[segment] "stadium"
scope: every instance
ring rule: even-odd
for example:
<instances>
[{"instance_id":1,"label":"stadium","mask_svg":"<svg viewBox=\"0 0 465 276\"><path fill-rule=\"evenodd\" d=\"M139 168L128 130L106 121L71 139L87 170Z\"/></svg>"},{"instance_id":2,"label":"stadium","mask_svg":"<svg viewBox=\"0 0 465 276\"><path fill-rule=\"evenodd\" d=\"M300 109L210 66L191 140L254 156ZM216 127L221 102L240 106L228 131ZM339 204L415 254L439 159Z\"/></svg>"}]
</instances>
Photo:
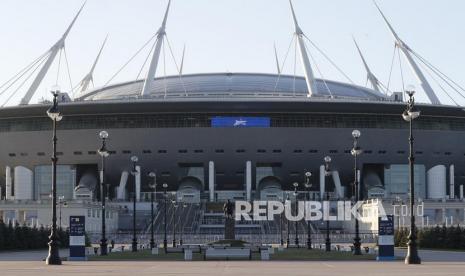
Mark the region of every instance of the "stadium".
<instances>
[{"instance_id":1,"label":"stadium","mask_svg":"<svg viewBox=\"0 0 465 276\"><path fill-rule=\"evenodd\" d=\"M359 162L362 199L388 202L408 202L408 144L409 124L400 116L407 106L402 92L385 93L368 67L367 72L372 88L315 77L306 49L304 37L292 8L296 38L305 76L284 75L278 70L277 74L242 73L183 74L154 78L164 37L168 8L155 43L146 79L108 85L94 89L87 89L92 73L82 80L80 95L72 100L65 91L60 94L59 107L64 117L58 124L58 193L62 200L83 210L90 217L97 218L99 210L101 158L98 153L101 143L99 132L104 129L110 134L107 143L110 155L106 160L105 173L110 210L116 218L109 230L114 232L131 230L131 199L136 194L139 230L145 231L150 223L150 196L154 190L149 184L156 181L156 201L163 199L163 183L174 201L188 204L188 208L179 211L177 220L175 207L164 207L174 223L183 223L181 232L222 234L221 212L216 206L227 200L285 200L289 195L304 198L321 199L326 192L333 199L351 199L354 195L354 160L350 152L353 145L352 130L357 129L362 132L359 142L363 150ZM4 221L17 221L21 223L47 225L51 216L39 210L49 208L51 174L50 157L52 124L46 113L51 103L29 104L30 100L77 17L79 12L65 34L50 50L48 59L18 106L1 107L0 114L0 163L2 175L0 212ZM414 124L415 140L416 197L426 205L421 220L424 225L464 222L463 182L465 164L463 142L465 138L465 115L463 107L442 104L411 56L412 50L400 39L386 20L400 49L405 55L432 104L416 104L422 115ZM278 225L258 224L237 224L238 233L278 234ZM325 175L325 155L332 158L330 176ZM306 172L312 173L310 190L304 186ZM162 230L162 215L156 215L157 234ZM330 227L343 232L349 226L334 223ZM99 220L95 220L88 230L99 232ZM131 162L132 156L138 156L138 162ZM70 207L62 212L69 216ZM156 178L148 175L154 171ZM367 231L376 227L368 225Z\"/></svg>"}]
</instances>

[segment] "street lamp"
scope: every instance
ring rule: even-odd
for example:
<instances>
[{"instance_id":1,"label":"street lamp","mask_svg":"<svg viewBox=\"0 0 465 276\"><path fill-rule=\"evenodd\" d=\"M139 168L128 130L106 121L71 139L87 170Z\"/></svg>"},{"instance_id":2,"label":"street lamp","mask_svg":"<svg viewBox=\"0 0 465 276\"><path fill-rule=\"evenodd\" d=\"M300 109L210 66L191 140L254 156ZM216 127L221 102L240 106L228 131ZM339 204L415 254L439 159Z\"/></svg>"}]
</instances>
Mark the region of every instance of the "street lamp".
<instances>
[{"instance_id":1,"label":"street lamp","mask_svg":"<svg viewBox=\"0 0 465 276\"><path fill-rule=\"evenodd\" d=\"M295 214L297 217L298 213L298 207L297 194L298 196L297 189L299 184L296 182L293 183L294 188L295 206ZM299 247L298 230L298 222L296 219L295 224L295 244L298 249Z\"/></svg>"},{"instance_id":2,"label":"street lamp","mask_svg":"<svg viewBox=\"0 0 465 276\"><path fill-rule=\"evenodd\" d=\"M357 158L363 151L358 145L358 140L362 133L358 130L354 130L352 131L353 143L353 149L352 147L351 153L354 158L354 180L355 200L355 204L357 204L359 199L360 190L358 176L358 167ZM361 245L359 233L359 224L358 217L356 217L355 220L355 236L353 246L354 244L354 250L353 254L356 255L361 255ZM358 209L357 212L358 214Z\"/></svg>"},{"instance_id":3,"label":"street lamp","mask_svg":"<svg viewBox=\"0 0 465 276\"><path fill-rule=\"evenodd\" d=\"M60 196L58 197L59 201L59 228L61 231L62 227L62 206L67 206L67 202L64 200L64 196Z\"/></svg>"},{"instance_id":4,"label":"street lamp","mask_svg":"<svg viewBox=\"0 0 465 276\"><path fill-rule=\"evenodd\" d=\"M177 200L172 200L173 208L174 206L173 215L173 237L172 246L173 248L176 247L176 213L178 205L176 201Z\"/></svg>"},{"instance_id":5,"label":"street lamp","mask_svg":"<svg viewBox=\"0 0 465 276\"><path fill-rule=\"evenodd\" d=\"M280 244L282 248L284 246L283 231L283 218L282 211L279 216L280 228ZM283 192L281 200L284 206L285 203L285 199L284 194Z\"/></svg>"},{"instance_id":6,"label":"street lamp","mask_svg":"<svg viewBox=\"0 0 465 276\"><path fill-rule=\"evenodd\" d=\"M156 185L157 187L156 178L156 173L152 172L151 171L148 175L149 177L153 179L150 183L149 181L149 186L152 190L151 195L151 232L150 247L152 250L155 246L154 233L154 196L156 196Z\"/></svg>"},{"instance_id":7,"label":"street lamp","mask_svg":"<svg viewBox=\"0 0 465 276\"><path fill-rule=\"evenodd\" d=\"M134 177L134 183L133 202L133 231L132 248L132 252L137 252L137 243L138 245L136 234L136 202L137 198L136 193L136 180L138 171L137 170L136 165L138 161L138 157L136 156L132 156L131 159L132 165L132 169L131 173Z\"/></svg>"},{"instance_id":8,"label":"street lamp","mask_svg":"<svg viewBox=\"0 0 465 276\"><path fill-rule=\"evenodd\" d=\"M183 243L183 237L184 227L185 225L183 221L181 221L181 225L180 240L180 244L182 247ZM183 209L182 213L184 213L185 208L187 208L188 207L186 202L185 201L182 205L182 211Z\"/></svg>"},{"instance_id":9,"label":"street lamp","mask_svg":"<svg viewBox=\"0 0 465 276\"><path fill-rule=\"evenodd\" d=\"M105 235L106 233L106 208L105 199L107 192L105 181L105 162L106 158L110 155L106 147L106 140L109 136L108 132L103 130L104 131L100 131L99 136L102 141L102 145L98 152L101 157L101 168L100 185L101 191L100 195L101 199L101 206L102 212L101 210L102 223L101 228L102 236L100 245L100 249L101 255L107 255L107 240Z\"/></svg>"},{"instance_id":10,"label":"street lamp","mask_svg":"<svg viewBox=\"0 0 465 276\"><path fill-rule=\"evenodd\" d=\"M327 252L331 251L331 244L330 235L329 230L330 232L329 218L326 218L326 235L325 248ZM325 168L325 177L330 175L331 171L330 170L331 157L330 156L326 156L325 158L324 156ZM330 207L329 200L329 192L324 191L326 192L326 199L328 202L328 208ZM329 211L328 209L328 213L329 215Z\"/></svg>"},{"instance_id":11,"label":"street lamp","mask_svg":"<svg viewBox=\"0 0 465 276\"><path fill-rule=\"evenodd\" d=\"M164 239L163 244L165 253L167 253L167 189L168 185L167 183L163 183L162 186L164 190Z\"/></svg>"},{"instance_id":12,"label":"street lamp","mask_svg":"<svg viewBox=\"0 0 465 276\"><path fill-rule=\"evenodd\" d=\"M286 247L289 248L290 240L290 223L289 219L286 218L287 222L287 229L286 227L287 231L286 231L287 233L287 240ZM290 199L289 192L286 192L286 201L289 201Z\"/></svg>"},{"instance_id":13,"label":"street lamp","mask_svg":"<svg viewBox=\"0 0 465 276\"><path fill-rule=\"evenodd\" d=\"M57 235L56 222L57 219L56 214L56 205L57 201L56 186L56 171L58 158L56 153L57 141L56 128L57 130L57 122L63 118L58 108L58 102L57 98L59 95L59 88L55 88L52 92L53 98L53 106L49 108L46 112L48 116L53 122L53 136L52 140L53 148L53 153L51 158L52 162L52 227L51 232L49 238L49 251L48 255L46 259L46 264L51 265L61 265L61 260L59 254Z\"/></svg>"},{"instance_id":14,"label":"street lamp","mask_svg":"<svg viewBox=\"0 0 465 276\"><path fill-rule=\"evenodd\" d=\"M307 191L307 201L310 201L310 190L312 186L312 185L310 182L311 175L312 175L310 171L306 171L308 172L305 172L305 180L304 184ZM307 249L312 249L311 232L311 227L310 220L307 220Z\"/></svg>"},{"instance_id":15,"label":"street lamp","mask_svg":"<svg viewBox=\"0 0 465 276\"><path fill-rule=\"evenodd\" d=\"M414 211L414 168L414 157L413 148L414 144L413 131L413 120L420 116L420 111L415 108L414 93L414 87L410 86L407 89L406 93L409 97L405 111L402 114L403 119L409 123L409 166L409 175L410 197L410 232L408 238L409 240L407 244L408 248L407 255L405 259L405 264L421 264L421 260L418 254L416 239L415 212Z\"/></svg>"}]
</instances>

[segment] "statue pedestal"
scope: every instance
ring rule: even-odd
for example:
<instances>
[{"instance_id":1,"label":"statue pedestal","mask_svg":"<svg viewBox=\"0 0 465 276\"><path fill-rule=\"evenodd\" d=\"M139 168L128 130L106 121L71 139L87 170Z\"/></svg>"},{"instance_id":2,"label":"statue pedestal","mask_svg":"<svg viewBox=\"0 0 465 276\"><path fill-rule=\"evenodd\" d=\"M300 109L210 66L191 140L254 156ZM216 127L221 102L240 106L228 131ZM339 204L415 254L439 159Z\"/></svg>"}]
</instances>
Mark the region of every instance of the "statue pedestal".
<instances>
[{"instance_id":1,"label":"statue pedestal","mask_svg":"<svg viewBox=\"0 0 465 276\"><path fill-rule=\"evenodd\" d=\"M232 218L225 217L225 230L224 239L227 240L235 240L235 220Z\"/></svg>"}]
</instances>

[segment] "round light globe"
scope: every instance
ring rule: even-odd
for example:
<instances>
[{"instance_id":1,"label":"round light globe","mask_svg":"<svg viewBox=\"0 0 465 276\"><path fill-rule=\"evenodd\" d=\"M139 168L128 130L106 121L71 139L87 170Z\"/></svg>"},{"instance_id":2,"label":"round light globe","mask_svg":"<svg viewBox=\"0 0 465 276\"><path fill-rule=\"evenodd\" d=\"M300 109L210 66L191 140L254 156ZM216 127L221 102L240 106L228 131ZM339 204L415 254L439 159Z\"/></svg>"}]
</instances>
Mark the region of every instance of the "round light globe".
<instances>
[{"instance_id":1,"label":"round light globe","mask_svg":"<svg viewBox=\"0 0 465 276\"><path fill-rule=\"evenodd\" d=\"M107 131L103 130L101 132L100 130L99 137L102 139L107 139L109 135Z\"/></svg>"},{"instance_id":2,"label":"round light globe","mask_svg":"<svg viewBox=\"0 0 465 276\"><path fill-rule=\"evenodd\" d=\"M356 129L352 131L352 136L355 138L359 138L361 136L361 132L358 130Z\"/></svg>"}]
</instances>

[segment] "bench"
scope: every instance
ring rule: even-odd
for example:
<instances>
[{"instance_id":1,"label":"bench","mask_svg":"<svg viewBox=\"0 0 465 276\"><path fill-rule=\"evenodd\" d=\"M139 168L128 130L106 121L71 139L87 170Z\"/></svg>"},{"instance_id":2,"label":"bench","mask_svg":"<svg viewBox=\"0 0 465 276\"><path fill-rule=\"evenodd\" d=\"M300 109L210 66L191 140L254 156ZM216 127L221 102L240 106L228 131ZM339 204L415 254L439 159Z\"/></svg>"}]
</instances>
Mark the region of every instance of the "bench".
<instances>
[{"instance_id":1,"label":"bench","mask_svg":"<svg viewBox=\"0 0 465 276\"><path fill-rule=\"evenodd\" d=\"M228 260L233 259L247 259L251 260L252 255L251 252L250 248L214 248L210 247L205 250L204 256L204 260L211 259L224 259Z\"/></svg>"}]
</instances>

